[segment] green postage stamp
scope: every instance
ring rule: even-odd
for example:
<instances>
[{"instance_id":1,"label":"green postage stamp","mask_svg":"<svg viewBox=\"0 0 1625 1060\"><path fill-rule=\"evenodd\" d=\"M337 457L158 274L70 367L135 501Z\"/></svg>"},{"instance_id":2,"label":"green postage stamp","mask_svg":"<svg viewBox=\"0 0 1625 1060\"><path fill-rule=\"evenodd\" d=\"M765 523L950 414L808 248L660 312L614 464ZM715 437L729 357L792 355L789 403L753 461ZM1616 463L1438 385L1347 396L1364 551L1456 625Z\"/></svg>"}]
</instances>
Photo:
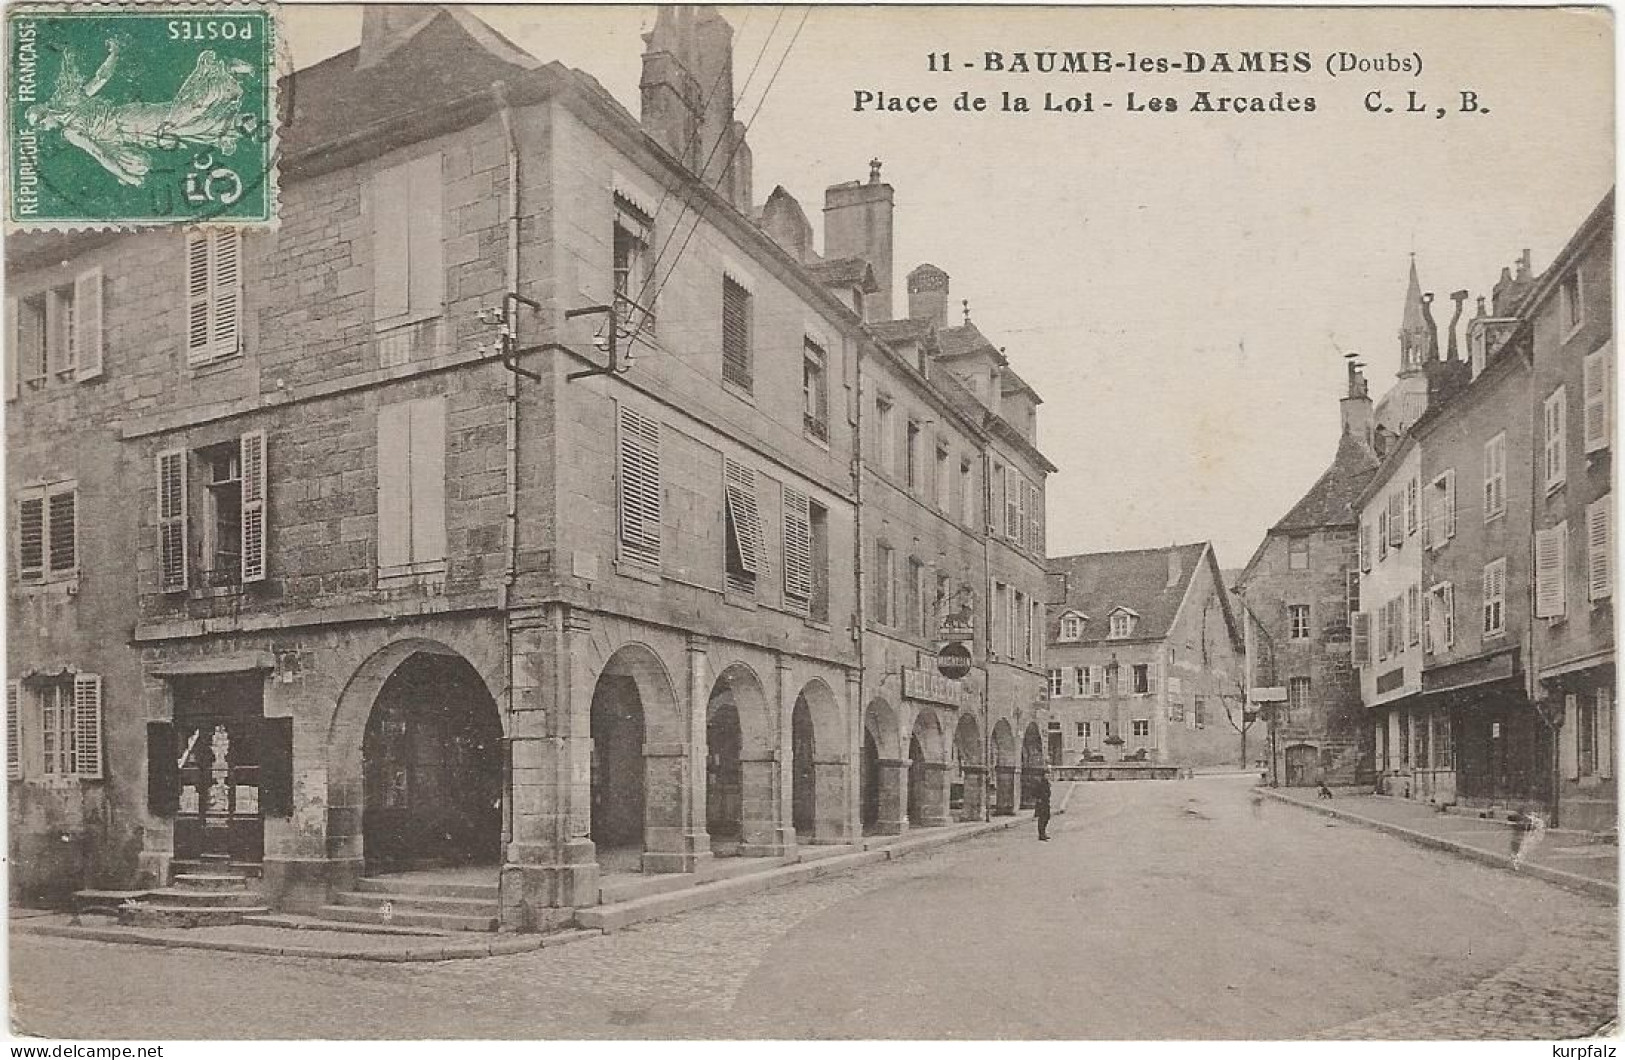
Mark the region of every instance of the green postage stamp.
<instances>
[{"instance_id":1,"label":"green postage stamp","mask_svg":"<svg viewBox=\"0 0 1625 1060\"><path fill-rule=\"evenodd\" d=\"M12 230L114 227L166 223L268 224L275 220L276 79L273 16L267 7L84 4L46 7L12 6L6 13L6 111L8 148L7 223Z\"/></svg>"}]
</instances>

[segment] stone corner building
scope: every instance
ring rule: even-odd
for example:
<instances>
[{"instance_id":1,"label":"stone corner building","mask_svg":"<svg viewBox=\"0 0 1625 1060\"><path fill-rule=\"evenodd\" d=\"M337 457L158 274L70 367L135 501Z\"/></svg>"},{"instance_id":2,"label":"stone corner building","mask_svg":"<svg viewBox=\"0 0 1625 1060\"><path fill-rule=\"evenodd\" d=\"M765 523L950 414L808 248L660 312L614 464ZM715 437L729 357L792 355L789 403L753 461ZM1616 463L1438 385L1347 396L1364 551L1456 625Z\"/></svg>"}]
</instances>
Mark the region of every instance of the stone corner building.
<instances>
[{"instance_id":1,"label":"stone corner building","mask_svg":"<svg viewBox=\"0 0 1625 1060\"><path fill-rule=\"evenodd\" d=\"M329 911L364 877L427 866L465 869L506 928L563 925L617 872L700 872L715 856L768 856L986 813L987 772L1001 765L996 809L1010 810L1020 735L1036 734L1042 673L1043 479L1053 468L1036 447L1036 397L991 343L924 310L891 322L891 188L878 179L829 189L822 257L799 206L781 189L755 207L749 153L728 89L732 28L711 8L664 8L646 41L640 121L581 72L536 61L463 10L369 6L360 46L295 74L282 155L278 230L176 229L8 240L8 462L14 552L8 597L8 752L14 897L43 901L82 886L162 885L188 865L233 866L282 910ZM975 667L964 681L935 680L929 657L950 614L974 635Z\"/></svg>"},{"instance_id":2,"label":"stone corner building","mask_svg":"<svg viewBox=\"0 0 1625 1060\"><path fill-rule=\"evenodd\" d=\"M1270 529L1239 577L1236 588L1250 619L1247 625L1249 688L1284 688L1287 699L1274 710L1271 777L1289 786L1365 781L1371 770L1370 748L1351 651L1351 617L1359 608L1349 594L1358 583L1356 499L1378 465L1378 428L1364 378L1351 366L1347 396L1341 399L1341 431L1334 460L1307 493Z\"/></svg>"}]
</instances>

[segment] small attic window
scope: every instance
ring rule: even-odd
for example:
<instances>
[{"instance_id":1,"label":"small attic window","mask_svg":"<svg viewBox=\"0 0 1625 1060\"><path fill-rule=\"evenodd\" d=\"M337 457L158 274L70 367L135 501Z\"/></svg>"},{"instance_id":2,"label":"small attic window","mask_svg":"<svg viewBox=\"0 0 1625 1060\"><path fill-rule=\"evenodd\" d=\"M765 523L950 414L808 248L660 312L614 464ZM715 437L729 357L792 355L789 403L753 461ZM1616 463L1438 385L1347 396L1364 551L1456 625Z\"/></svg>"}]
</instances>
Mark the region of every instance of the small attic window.
<instances>
[{"instance_id":1,"label":"small attic window","mask_svg":"<svg viewBox=\"0 0 1625 1060\"><path fill-rule=\"evenodd\" d=\"M1075 612L1068 612L1061 617L1059 640L1063 642L1075 642L1080 639L1083 620L1082 616Z\"/></svg>"},{"instance_id":2,"label":"small attic window","mask_svg":"<svg viewBox=\"0 0 1625 1060\"><path fill-rule=\"evenodd\" d=\"M1124 638L1132 636L1137 616L1125 609L1111 613L1110 620L1109 638Z\"/></svg>"}]
</instances>

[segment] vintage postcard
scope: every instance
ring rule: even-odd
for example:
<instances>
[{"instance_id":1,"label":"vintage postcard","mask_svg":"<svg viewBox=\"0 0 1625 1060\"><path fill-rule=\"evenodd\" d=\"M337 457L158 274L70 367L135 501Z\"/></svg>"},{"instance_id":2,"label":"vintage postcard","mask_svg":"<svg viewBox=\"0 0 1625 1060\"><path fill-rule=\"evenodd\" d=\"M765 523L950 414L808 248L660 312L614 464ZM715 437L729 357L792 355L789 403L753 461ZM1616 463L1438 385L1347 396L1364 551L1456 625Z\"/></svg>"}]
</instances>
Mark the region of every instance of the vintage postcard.
<instances>
[{"instance_id":1,"label":"vintage postcard","mask_svg":"<svg viewBox=\"0 0 1625 1060\"><path fill-rule=\"evenodd\" d=\"M1618 1001L1614 250L1614 15L1606 8L259 4L149 2L4 8L8 1030L41 1046L114 1038L144 1057L200 1041L722 1039L1151 1042L1526 1041L1570 1058L1613 1054Z\"/></svg>"}]
</instances>

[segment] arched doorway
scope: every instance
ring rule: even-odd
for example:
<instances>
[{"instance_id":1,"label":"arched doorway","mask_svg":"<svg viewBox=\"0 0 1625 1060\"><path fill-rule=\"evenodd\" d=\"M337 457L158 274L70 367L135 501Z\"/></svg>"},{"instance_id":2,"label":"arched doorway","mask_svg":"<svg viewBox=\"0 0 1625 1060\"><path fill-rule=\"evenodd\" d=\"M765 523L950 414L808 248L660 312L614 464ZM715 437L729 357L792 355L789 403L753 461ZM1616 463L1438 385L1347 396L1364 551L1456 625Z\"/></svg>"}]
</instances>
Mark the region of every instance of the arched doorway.
<instances>
[{"instance_id":1,"label":"arched doorway","mask_svg":"<svg viewBox=\"0 0 1625 1060\"><path fill-rule=\"evenodd\" d=\"M816 741L810 708L804 696L798 696L792 711L791 727L792 799L792 825L798 836L811 836L815 830L817 795L817 788L814 764L816 751Z\"/></svg>"},{"instance_id":2,"label":"arched doorway","mask_svg":"<svg viewBox=\"0 0 1625 1060\"><path fill-rule=\"evenodd\" d=\"M627 673L604 673L595 685L590 710L590 733L592 741L590 806L591 810L590 832L601 866L630 861L636 864L644 846L645 786L645 766L643 756L645 722L641 696L635 678Z\"/></svg>"},{"instance_id":3,"label":"arched doorway","mask_svg":"<svg viewBox=\"0 0 1625 1060\"><path fill-rule=\"evenodd\" d=\"M852 826L848 819L850 800L846 787L851 754L846 749L848 736L839 703L825 681L814 678L801 689L792 708L790 740L791 822L799 842L838 843L849 841Z\"/></svg>"},{"instance_id":4,"label":"arched doorway","mask_svg":"<svg viewBox=\"0 0 1625 1060\"><path fill-rule=\"evenodd\" d=\"M935 827L949 822L948 764L942 730L934 710L922 707L916 716L909 746L909 760L907 814L910 825L914 827Z\"/></svg>"},{"instance_id":5,"label":"arched doorway","mask_svg":"<svg viewBox=\"0 0 1625 1060\"><path fill-rule=\"evenodd\" d=\"M1034 806L1039 775L1043 772L1045 765L1045 756L1043 736L1036 721L1029 723L1024 733L1021 751L1022 778L1020 807L1025 809Z\"/></svg>"},{"instance_id":6,"label":"arched doorway","mask_svg":"<svg viewBox=\"0 0 1625 1060\"><path fill-rule=\"evenodd\" d=\"M993 727L994 776L993 815L1009 815L1015 812L1017 800L1017 777L1019 766L1016 743L1012 727L1008 719L1002 718Z\"/></svg>"},{"instance_id":7,"label":"arched doorway","mask_svg":"<svg viewBox=\"0 0 1625 1060\"><path fill-rule=\"evenodd\" d=\"M409 654L380 686L365 728L362 743L363 801L363 851L368 872L500 863L504 759L499 710L478 673L460 655L422 650Z\"/></svg>"},{"instance_id":8,"label":"arched doorway","mask_svg":"<svg viewBox=\"0 0 1625 1060\"><path fill-rule=\"evenodd\" d=\"M974 717L967 714L961 716L955 729L953 748L954 767L950 782L950 807L961 821L973 821L982 819L987 783L986 768L983 762L984 751L979 727Z\"/></svg>"},{"instance_id":9,"label":"arched doorway","mask_svg":"<svg viewBox=\"0 0 1625 1060\"><path fill-rule=\"evenodd\" d=\"M686 763L683 732L669 674L654 651L640 643L619 647L605 662L594 685L589 721L592 744L590 790L590 833L601 872L680 871L689 863L684 856L683 786Z\"/></svg>"},{"instance_id":10,"label":"arched doorway","mask_svg":"<svg viewBox=\"0 0 1625 1060\"><path fill-rule=\"evenodd\" d=\"M864 834L897 834L902 831L905 819L904 794L899 788L903 766L901 761L897 718L891 706L884 699L876 699L865 708L862 753L860 768L860 820Z\"/></svg>"},{"instance_id":11,"label":"arched doorway","mask_svg":"<svg viewBox=\"0 0 1625 1060\"><path fill-rule=\"evenodd\" d=\"M725 668L713 686L707 705L706 815L712 853L721 856L763 856L778 852L776 766L766 696L755 673L742 663Z\"/></svg>"}]
</instances>

